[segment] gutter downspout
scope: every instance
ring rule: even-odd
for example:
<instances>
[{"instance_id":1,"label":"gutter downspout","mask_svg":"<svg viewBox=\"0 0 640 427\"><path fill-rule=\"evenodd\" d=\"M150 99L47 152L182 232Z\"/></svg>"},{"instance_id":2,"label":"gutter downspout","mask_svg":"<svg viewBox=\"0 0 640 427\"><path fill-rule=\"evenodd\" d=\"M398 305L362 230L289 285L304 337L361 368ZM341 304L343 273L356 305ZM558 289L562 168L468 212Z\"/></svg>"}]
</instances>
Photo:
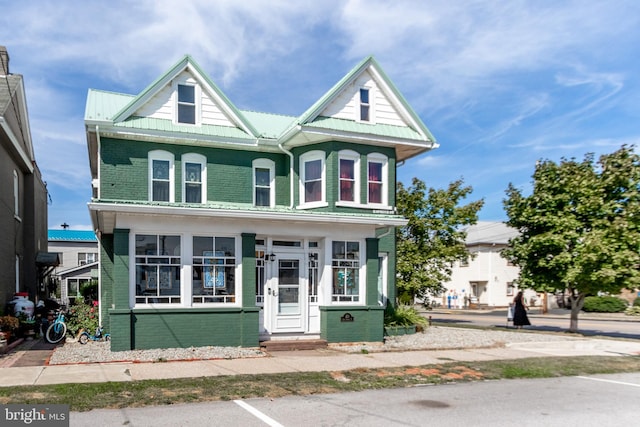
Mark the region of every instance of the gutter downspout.
<instances>
[{"instance_id":1,"label":"gutter downspout","mask_svg":"<svg viewBox=\"0 0 640 427\"><path fill-rule=\"evenodd\" d=\"M289 208L293 210L294 200L294 157L292 153L284 148L283 143L279 143L278 148L283 152L289 156L290 160L290 170L289 174L290 178L290 201Z\"/></svg>"},{"instance_id":2,"label":"gutter downspout","mask_svg":"<svg viewBox=\"0 0 640 427\"><path fill-rule=\"evenodd\" d=\"M102 294L102 285L101 268L102 264L101 257L101 233L99 229L96 229L95 232L98 239L99 244L98 251L98 304L99 326L102 327L103 326L102 317L103 313ZM98 185L97 192L98 200L100 197L100 169L99 165L100 161L100 157L101 143L99 131L99 125L96 125L96 138L97 146L96 161L97 175Z\"/></svg>"}]
</instances>

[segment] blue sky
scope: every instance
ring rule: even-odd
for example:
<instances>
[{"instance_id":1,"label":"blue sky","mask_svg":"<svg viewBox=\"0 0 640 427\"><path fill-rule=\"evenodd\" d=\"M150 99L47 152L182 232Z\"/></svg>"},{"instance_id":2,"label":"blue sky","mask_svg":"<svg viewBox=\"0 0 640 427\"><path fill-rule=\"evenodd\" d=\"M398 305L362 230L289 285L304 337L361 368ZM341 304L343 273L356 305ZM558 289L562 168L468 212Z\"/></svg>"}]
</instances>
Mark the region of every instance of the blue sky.
<instances>
[{"instance_id":1,"label":"blue sky","mask_svg":"<svg viewBox=\"0 0 640 427\"><path fill-rule=\"evenodd\" d=\"M90 179L83 119L87 89L93 88L136 95L184 55L190 53L237 108L299 116L363 58L372 54L434 135L441 147L406 162L398 171L398 179L407 184L416 176L436 189L462 177L474 190L469 200L486 199L480 220L505 220L502 202L509 182L528 193L535 162L539 159L581 158L590 151L598 155L640 142L640 2L635 0L519 1L404 1L360 0L288 1L268 0L182 1L156 0L85 2L0 0L0 43L9 49L11 72L24 75L36 159L50 192L49 228L59 228L63 222L75 229L91 229L87 206L90 196Z\"/></svg>"}]
</instances>

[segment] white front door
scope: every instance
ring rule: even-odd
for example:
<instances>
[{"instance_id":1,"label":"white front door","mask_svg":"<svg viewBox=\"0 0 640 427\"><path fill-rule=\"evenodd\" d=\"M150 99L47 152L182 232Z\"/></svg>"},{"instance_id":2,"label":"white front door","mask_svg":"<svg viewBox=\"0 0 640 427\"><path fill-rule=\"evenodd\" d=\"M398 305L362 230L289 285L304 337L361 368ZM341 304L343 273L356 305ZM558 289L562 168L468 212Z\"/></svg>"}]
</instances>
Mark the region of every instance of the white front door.
<instances>
[{"instance_id":1,"label":"white front door","mask_svg":"<svg viewBox=\"0 0 640 427\"><path fill-rule=\"evenodd\" d=\"M265 300L265 315L269 317L270 328L269 333L304 332L305 328L306 304L306 270L303 254L277 254L269 281L268 279Z\"/></svg>"}]
</instances>

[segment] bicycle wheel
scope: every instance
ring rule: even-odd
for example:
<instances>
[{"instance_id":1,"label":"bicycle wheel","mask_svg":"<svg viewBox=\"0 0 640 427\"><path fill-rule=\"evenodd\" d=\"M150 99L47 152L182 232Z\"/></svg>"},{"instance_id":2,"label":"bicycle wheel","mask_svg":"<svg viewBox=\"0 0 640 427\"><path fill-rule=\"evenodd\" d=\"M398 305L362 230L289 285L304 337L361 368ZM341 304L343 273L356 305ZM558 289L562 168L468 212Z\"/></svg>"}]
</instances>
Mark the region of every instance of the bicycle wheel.
<instances>
[{"instance_id":1,"label":"bicycle wheel","mask_svg":"<svg viewBox=\"0 0 640 427\"><path fill-rule=\"evenodd\" d=\"M108 334L106 334L104 338L105 340L105 341L109 342L111 339L110 335Z\"/></svg>"},{"instance_id":2,"label":"bicycle wheel","mask_svg":"<svg viewBox=\"0 0 640 427\"><path fill-rule=\"evenodd\" d=\"M53 323L48 327L46 334L46 338L49 343L55 344L61 341L65 336L67 331L67 327L65 323Z\"/></svg>"},{"instance_id":3,"label":"bicycle wheel","mask_svg":"<svg viewBox=\"0 0 640 427\"><path fill-rule=\"evenodd\" d=\"M85 332L81 334L78 339L81 344L85 344L88 342L89 338L89 337L88 333Z\"/></svg>"}]
</instances>

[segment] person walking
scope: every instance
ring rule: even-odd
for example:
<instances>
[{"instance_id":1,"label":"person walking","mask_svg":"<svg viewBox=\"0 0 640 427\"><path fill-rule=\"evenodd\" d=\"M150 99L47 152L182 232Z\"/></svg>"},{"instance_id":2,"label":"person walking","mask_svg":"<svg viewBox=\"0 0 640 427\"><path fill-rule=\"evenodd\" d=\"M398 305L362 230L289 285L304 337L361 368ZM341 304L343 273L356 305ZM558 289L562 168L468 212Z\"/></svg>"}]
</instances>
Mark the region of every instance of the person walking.
<instances>
[{"instance_id":1,"label":"person walking","mask_svg":"<svg viewBox=\"0 0 640 427\"><path fill-rule=\"evenodd\" d=\"M522 329L523 326L527 326L531 324L528 318L527 313L528 308L525 303L522 291L519 291L515 297L513 301L514 304L513 321L514 326L518 329Z\"/></svg>"}]
</instances>

